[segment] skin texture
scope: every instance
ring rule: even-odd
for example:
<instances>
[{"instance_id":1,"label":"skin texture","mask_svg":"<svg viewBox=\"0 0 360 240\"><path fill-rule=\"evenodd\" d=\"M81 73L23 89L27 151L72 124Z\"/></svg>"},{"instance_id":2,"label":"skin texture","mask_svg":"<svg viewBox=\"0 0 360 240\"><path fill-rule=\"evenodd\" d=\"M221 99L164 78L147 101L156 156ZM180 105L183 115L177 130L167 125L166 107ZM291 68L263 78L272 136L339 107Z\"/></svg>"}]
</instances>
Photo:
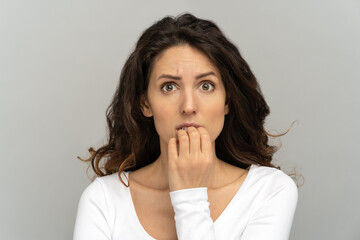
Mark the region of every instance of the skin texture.
<instances>
[{"instance_id":1,"label":"skin texture","mask_svg":"<svg viewBox=\"0 0 360 240\"><path fill-rule=\"evenodd\" d=\"M208 186L216 187L217 179L223 177L218 174L224 162L217 158L215 152L215 141L223 128L225 116L228 112L228 107L225 103L226 93L219 72L204 53L188 45L173 46L166 50L155 59L154 66L150 76L147 97L143 96L143 106L142 111L145 117L153 117L155 126L160 138L160 145L161 155L152 165L152 172L157 174L159 188L168 189L172 191L189 188L204 187ZM186 131L182 130L177 131L176 127L184 123L196 123L202 127L188 127ZM211 73L206 76L198 77L207 73ZM168 75L178 78L176 80Z\"/></svg>"}]
</instances>

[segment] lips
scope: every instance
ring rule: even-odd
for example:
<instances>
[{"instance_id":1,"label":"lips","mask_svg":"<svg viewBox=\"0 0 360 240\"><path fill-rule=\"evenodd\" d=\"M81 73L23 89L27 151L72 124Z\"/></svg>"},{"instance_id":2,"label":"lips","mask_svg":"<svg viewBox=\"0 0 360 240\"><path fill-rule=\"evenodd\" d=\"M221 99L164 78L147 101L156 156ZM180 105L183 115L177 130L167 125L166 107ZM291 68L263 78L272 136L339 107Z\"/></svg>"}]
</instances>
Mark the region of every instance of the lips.
<instances>
[{"instance_id":1,"label":"lips","mask_svg":"<svg viewBox=\"0 0 360 240\"><path fill-rule=\"evenodd\" d=\"M176 125L176 130L182 129L182 128L187 128L192 126L196 128L201 127L201 125L194 123L184 123L182 124L181 124L177 126ZM185 130L187 129L184 129Z\"/></svg>"}]
</instances>

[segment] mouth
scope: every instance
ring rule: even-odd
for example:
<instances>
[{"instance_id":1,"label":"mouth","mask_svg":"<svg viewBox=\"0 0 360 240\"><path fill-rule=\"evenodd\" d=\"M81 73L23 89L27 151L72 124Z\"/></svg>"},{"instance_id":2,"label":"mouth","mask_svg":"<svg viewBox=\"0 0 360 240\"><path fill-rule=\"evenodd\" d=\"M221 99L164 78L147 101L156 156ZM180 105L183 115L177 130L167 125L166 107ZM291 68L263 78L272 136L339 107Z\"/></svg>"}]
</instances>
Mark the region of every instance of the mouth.
<instances>
[{"instance_id":1,"label":"mouth","mask_svg":"<svg viewBox=\"0 0 360 240\"><path fill-rule=\"evenodd\" d=\"M188 127L191 127L192 126L196 128L201 127L201 125L194 123L184 123L182 124L181 124L177 126L176 125L176 130L178 130L182 129L186 131Z\"/></svg>"}]
</instances>

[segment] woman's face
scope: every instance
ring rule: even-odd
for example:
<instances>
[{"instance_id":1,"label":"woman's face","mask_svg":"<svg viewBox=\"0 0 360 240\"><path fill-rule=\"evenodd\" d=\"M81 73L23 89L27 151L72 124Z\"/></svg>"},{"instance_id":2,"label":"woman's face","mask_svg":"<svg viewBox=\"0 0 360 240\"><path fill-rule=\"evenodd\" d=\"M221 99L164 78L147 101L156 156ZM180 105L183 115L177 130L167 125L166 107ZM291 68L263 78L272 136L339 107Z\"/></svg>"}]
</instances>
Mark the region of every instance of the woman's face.
<instances>
[{"instance_id":1,"label":"woman's face","mask_svg":"<svg viewBox=\"0 0 360 240\"><path fill-rule=\"evenodd\" d=\"M225 116L228 112L228 107L225 103L226 94L225 89L218 71L205 54L195 48L188 45L173 46L162 53L154 60L153 69L150 76L145 105L142 109L144 116L149 117L153 117L155 126L160 138L161 145L168 143L171 138L176 136L176 129L180 124L192 123L204 127L208 132L213 143L223 129Z\"/></svg>"}]
</instances>

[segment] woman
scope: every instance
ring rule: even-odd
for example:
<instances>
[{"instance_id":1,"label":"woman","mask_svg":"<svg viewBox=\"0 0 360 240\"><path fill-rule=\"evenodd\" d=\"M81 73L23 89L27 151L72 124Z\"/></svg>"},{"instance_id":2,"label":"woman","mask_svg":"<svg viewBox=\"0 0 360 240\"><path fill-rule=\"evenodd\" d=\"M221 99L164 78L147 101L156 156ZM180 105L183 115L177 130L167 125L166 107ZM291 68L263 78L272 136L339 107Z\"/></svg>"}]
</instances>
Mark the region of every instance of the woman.
<instances>
[{"instance_id":1,"label":"woman","mask_svg":"<svg viewBox=\"0 0 360 240\"><path fill-rule=\"evenodd\" d=\"M291 178L271 164L274 147L268 145L268 138L263 126L265 117L269 114L269 109L261 93L257 82L249 67L235 46L227 39L213 22L196 18L188 13L174 18L166 17L148 28L141 36L134 51L127 60L121 74L119 86L107 113L109 140L107 144L96 151L90 149L92 156L88 160L98 177L84 192L80 201L73 239L131 239L247 239L288 239L297 202L297 187Z\"/></svg>"}]
</instances>

